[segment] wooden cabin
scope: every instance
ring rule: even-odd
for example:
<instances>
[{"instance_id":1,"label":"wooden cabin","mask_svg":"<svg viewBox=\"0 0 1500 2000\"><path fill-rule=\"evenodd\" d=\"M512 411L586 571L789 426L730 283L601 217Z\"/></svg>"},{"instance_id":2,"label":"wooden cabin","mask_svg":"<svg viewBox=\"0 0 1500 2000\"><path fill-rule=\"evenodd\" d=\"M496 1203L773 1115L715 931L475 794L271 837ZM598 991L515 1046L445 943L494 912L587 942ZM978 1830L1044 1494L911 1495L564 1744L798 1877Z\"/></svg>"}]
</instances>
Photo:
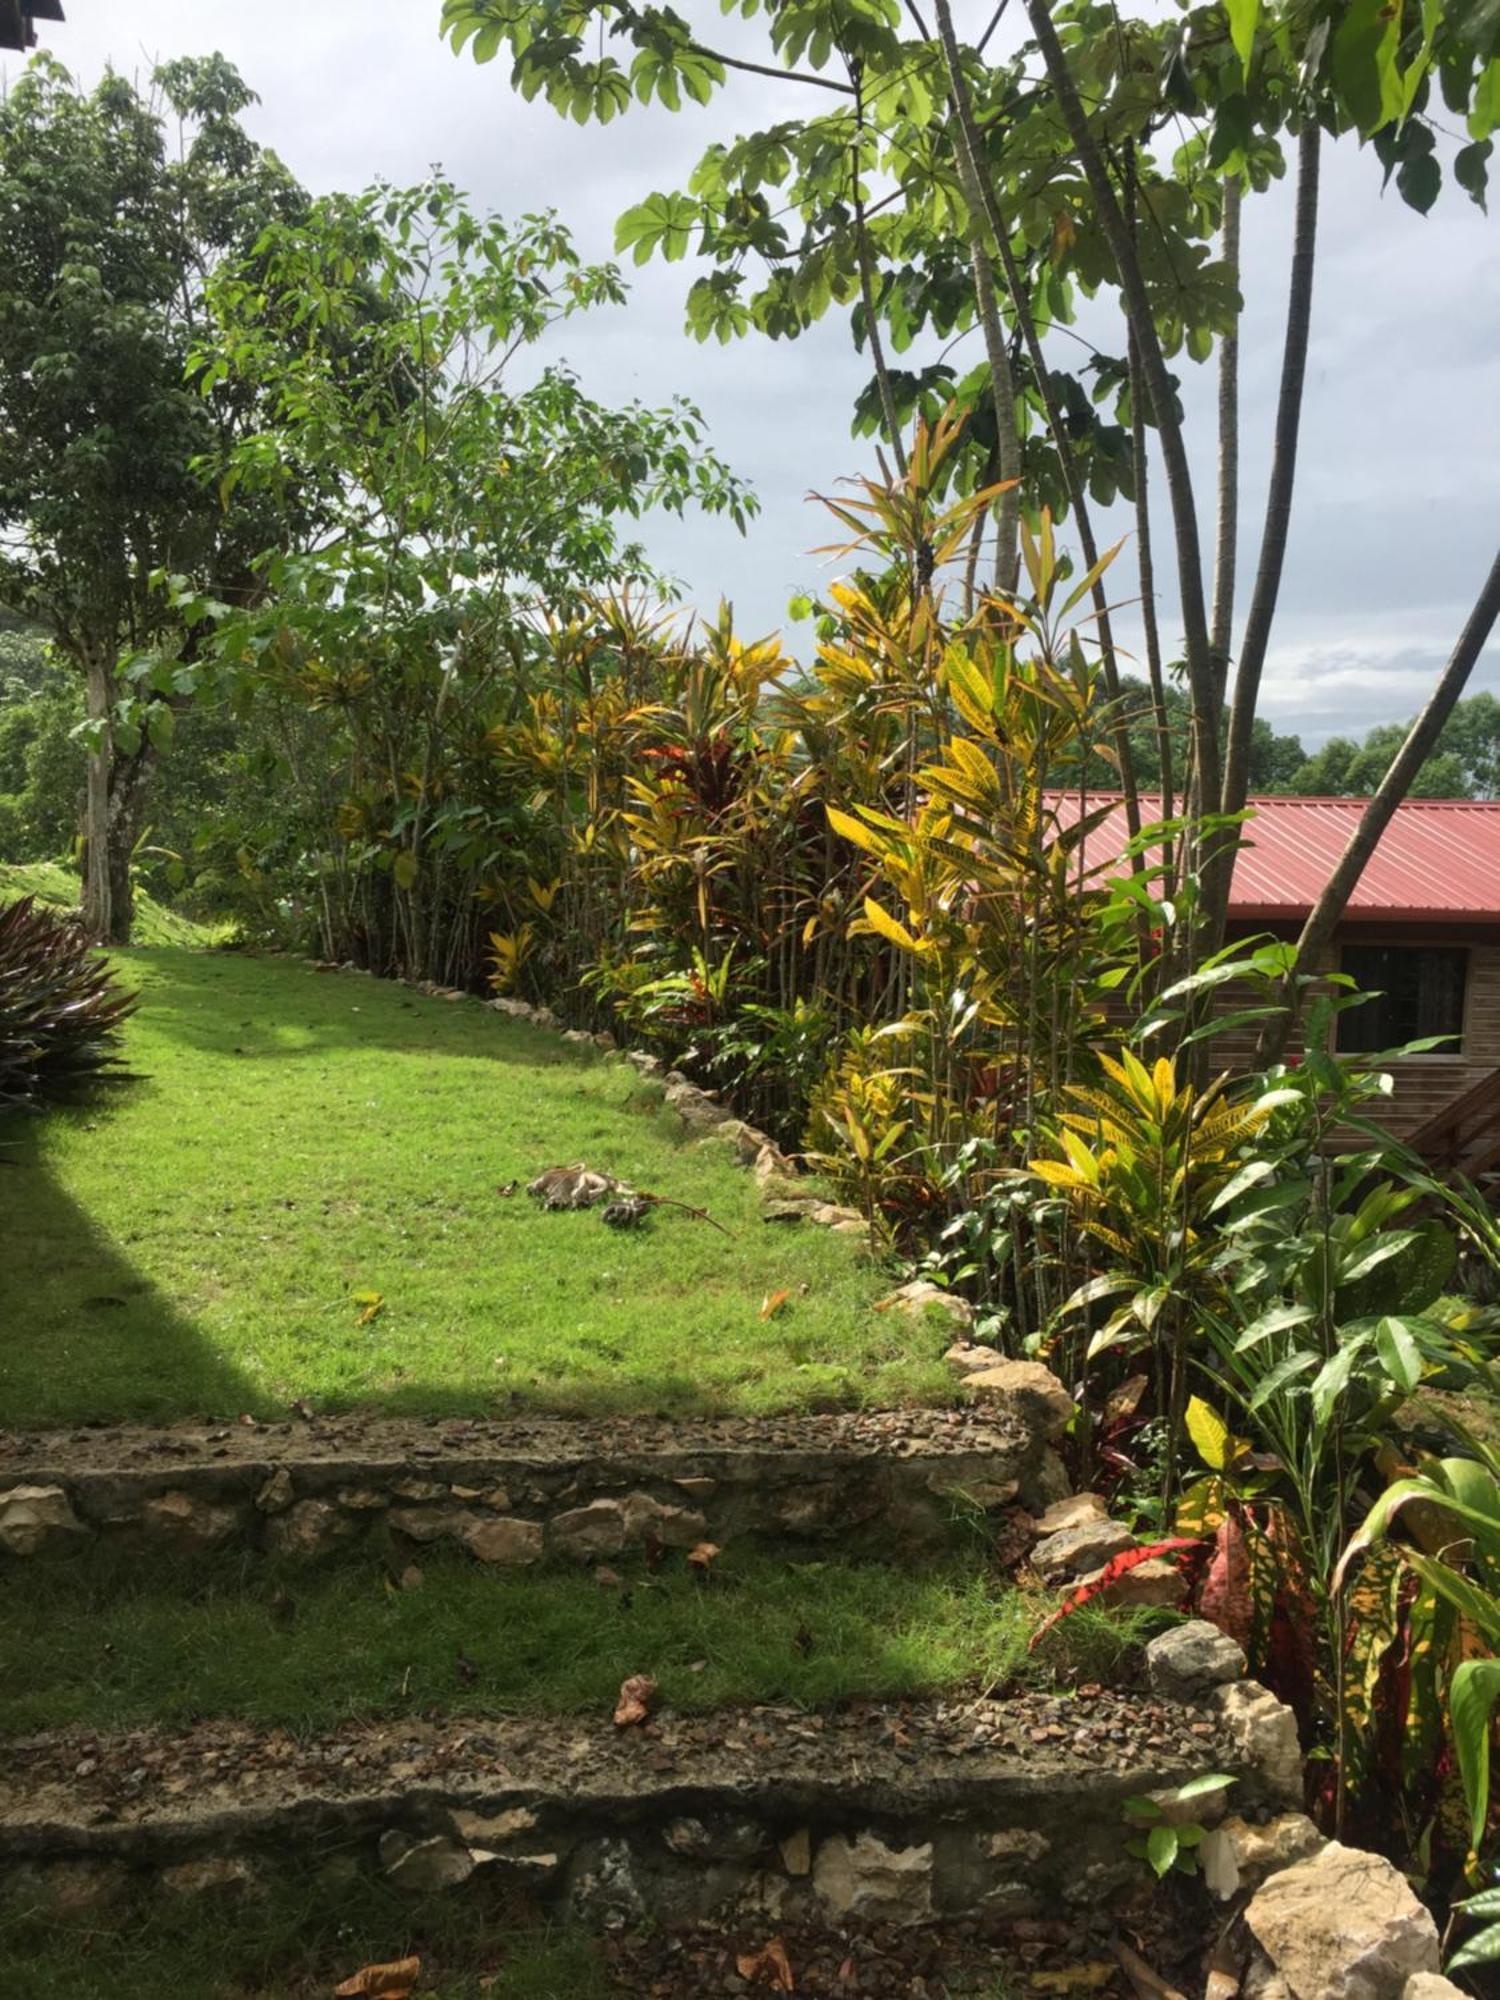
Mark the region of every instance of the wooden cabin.
<instances>
[{"instance_id":1,"label":"wooden cabin","mask_svg":"<svg viewBox=\"0 0 1500 2000\"><path fill-rule=\"evenodd\" d=\"M1335 1046L1342 1053L1371 1053L1430 1037L1451 1038L1440 1051L1406 1057L1391 1065L1395 1094L1383 1121L1440 1169L1460 1168L1472 1177L1500 1168L1500 803L1422 799L1401 804L1354 892L1325 962L1377 997L1336 1017ZM1352 798L1261 797L1253 799L1236 862L1229 914L1229 938L1271 935L1294 941L1368 802ZM1090 862L1119 854L1125 836L1120 812L1087 842ZM1215 1041L1215 1052L1227 1065L1249 1060L1255 1037L1249 1030ZM1142 800L1143 817L1160 809L1153 801Z\"/></svg>"},{"instance_id":2,"label":"wooden cabin","mask_svg":"<svg viewBox=\"0 0 1500 2000\"><path fill-rule=\"evenodd\" d=\"M0 0L0 49L27 50L36 43L35 23L39 21L61 23L64 18L61 0Z\"/></svg>"}]
</instances>

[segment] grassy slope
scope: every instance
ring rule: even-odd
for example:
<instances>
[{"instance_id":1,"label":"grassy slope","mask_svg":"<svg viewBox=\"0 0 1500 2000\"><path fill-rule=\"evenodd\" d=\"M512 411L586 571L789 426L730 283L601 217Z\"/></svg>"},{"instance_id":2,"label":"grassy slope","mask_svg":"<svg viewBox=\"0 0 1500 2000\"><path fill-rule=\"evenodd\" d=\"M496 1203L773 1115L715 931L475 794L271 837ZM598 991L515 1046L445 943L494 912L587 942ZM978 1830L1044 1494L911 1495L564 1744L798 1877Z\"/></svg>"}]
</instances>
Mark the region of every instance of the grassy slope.
<instances>
[{"instance_id":1,"label":"grassy slope","mask_svg":"<svg viewBox=\"0 0 1500 2000\"><path fill-rule=\"evenodd\" d=\"M340 1408L365 1403L414 1412L501 1409L512 1394L553 1408L754 1409L951 1395L941 1334L871 1310L886 1281L847 1236L764 1224L751 1177L709 1149L688 1147L628 1069L471 1005L424 998L398 986L273 960L165 949L123 955L143 1003L129 1030L128 1059L141 1078L87 1110L53 1114L16 1135L3 1176L7 1251L0 1263L0 1424L278 1412L299 1396ZM642 1232L611 1232L595 1212L549 1215L499 1186L578 1158L710 1211L732 1234L665 1210ZM784 1288L794 1297L773 1321L759 1317L766 1294ZM357 1292L382 1294L380 1313L364 1325Z\"/></svg>"},{"instance_id":2,"label":"grassy slope","mask_svg":"<svg viewBox=\"0 0 1500 2000\"><path fill-rule=\"evenodd\" d=\"M20 1733L78 1723L106 1730L224 1715L308 1730L375 1716L530 1713L608 1715L625 1676L648 1672L677 1711L777 1700L813 1705L850 1697L899 1697L996 1684L1031 1669L1025 1646L1039 1616L1037 1601L955 1557L912 1574L886 1565L793 1562L725 1550L705 1583L677 1555L655 1576L638 1569L610 1588L575 1570L499 1579L459 1556L424 1560L421 1586L398 1591L367 1560L320 1573L251 1571L238 1583L224 1564L181 1575L122 1576L117 1559L0 1576L0 1733ZM1080 1614L1060 1628L1034 1670L1045 1674L1064 1660L1106 1674L1132 1630ZM52 1663L44 1676L30 1670L39 1657Z\"/></svg>"},{"instance_id":3,"label":"grassy slope","mask_svg":"<svg viewBox=\"0 0 1500 2000\"><path fill-rule=\"evenodd\" d=\"M27 864L0 864L0 907L25 895L34 896L39 903L62 909L76 909L79 900L77 875L56 862ZM164 906L143 891L137 891L135 906L135 943L140 946L207 946L220 941L224 928L201 924Z\"/></svg>"}]
</instances>

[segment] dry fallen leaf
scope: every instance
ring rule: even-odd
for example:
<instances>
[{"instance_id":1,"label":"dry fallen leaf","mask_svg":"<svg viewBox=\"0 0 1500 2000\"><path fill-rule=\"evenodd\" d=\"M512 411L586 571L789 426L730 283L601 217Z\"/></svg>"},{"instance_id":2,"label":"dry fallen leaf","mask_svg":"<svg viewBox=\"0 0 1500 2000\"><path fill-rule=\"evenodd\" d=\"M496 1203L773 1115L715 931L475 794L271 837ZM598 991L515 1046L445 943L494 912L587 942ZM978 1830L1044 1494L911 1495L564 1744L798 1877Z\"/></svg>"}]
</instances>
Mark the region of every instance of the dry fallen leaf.
<instances>
[{"instance_id":1,"label":"dry fallen leaf","mask_svg":"<svg viewBox=\"0 0 1500 2000\"><path fill-rule=\"evenodd\" d=\"M1116 1421L1127 1419L1134 1415L1150 1382L1150 1377L1144 1373L1131 1376L1112 1393L1107 1400L1105 1408L1106 1421Z\"/></svg>"},{"instance_id":2,"label":"dry fallen leaf","mask_svg":"<svg viewBox=\"0 0 1500 2000\"><path fill-rule=\"evenodd\" d=\"M1033 1971L1028 1974L1028 1983L1033 1991L1039 1993L1068 1993L1076 1991L1096 1991L1108 1985L1115 1976L1115 1967L1105 1961L1087 1961L1080 1964L1050 1971Z\"/></svg>"},{"instance_id":3,"label":"dry fallen leaf","mask_svg":"<svg viewBox=\"0 0 1500 2000\"><path fill-rule=\"evenodd\" d=\"M780 1937L775 1937L759 1952L736 1955L736 1966L739 1977L775 1992L795 1993L795 1983L783 1942Z\"/></svg>"},{"instance_id":4,"label":"dry fallen leaf","mask_svg":"<svg viewBox=\"0 0 1500 2000\"><path fill-rule=\"evenodd\" d=\"M695 1545L688 1553L687 1559L688 1565L702 1576L707 1576L714 1559L720 1551L720 1546L710 1541L704 1541Z\"/></svg>"},{"instance_id":5,"label":"dry fallen leaf","mask_svg":"<svg viewBox=\"0 0 1500 2000\"><path fill-rule=\"evenodd\" d=\"M351 1301L361 1308L357 1321L358 1326L369 1325L382 1314L385 1304L384 1295L378 1291L370 1290L362 1290L351 1293Z\"/></svg>"},{"instance_id":6,"label":"dry fallen leaf","mask_svg":"<svg viewBox=\"0 0 1500 2000\"><path fill-rule=\"evenodd\" d=\"M1214 1969L1209 1973L1205 1989L1205 2000L1236 2000L1240 1990L1240 1980L1234 1972L1224 1969Z\"/></svg>"},{"instance_id":7,"label":"dry fallen leaf","mask_svg":"<svg viewBox=\"0 0 1500 2000\"><path fill-rule=\"evenodd\" d=\"M764 1297L759 1316L762 1321L767 1321L776 1317L788 1304L792 1295L790 1290L783 1288L769 1293Z\"/></svg>"},{"instance_id":8,"label":"dry fallen leaf","mask_svg":"<svg viewBox=\"0 0 1500 2000\"><path fill-rule=\"evenodd\" d=\"M337 2000L406 2000L415 1987L421 1968L421 1958L414 1956L397 1961L366 1966L334 1989Z\"/></svg>"},{"instance_id":9,"label":"dry fallen leaf","mask_svg":"<svg viewBox=\"0 0 1500 2000\"><path fill-rule=\"evenodd\" d=\"M647 1720L658 1695L657 1683L648 1675L636 1675L627 1678L622 1684L613 1720L616 1726L622 1728L641 1724Z\"/></svg>"}]
</instances>

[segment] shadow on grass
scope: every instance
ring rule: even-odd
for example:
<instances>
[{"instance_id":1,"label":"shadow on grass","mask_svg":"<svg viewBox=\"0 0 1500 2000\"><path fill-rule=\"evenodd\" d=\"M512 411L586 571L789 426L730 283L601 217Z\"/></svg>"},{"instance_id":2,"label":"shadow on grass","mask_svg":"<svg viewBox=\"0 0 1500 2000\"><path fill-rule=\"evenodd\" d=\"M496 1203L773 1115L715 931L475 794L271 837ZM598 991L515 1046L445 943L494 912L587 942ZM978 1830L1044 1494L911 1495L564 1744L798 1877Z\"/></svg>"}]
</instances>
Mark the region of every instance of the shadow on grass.
<instances>
[{"instance_id":1,"label":"shadow on grass","mask_svg":"<svg viewBox=\"0 0 1500 2000\"><path fill-rule=\"evenodd\" d=\"M214 1057L308 1057L345 1049L373 1049L417 1055L453 1054L536 1067L558 1067L590 1062L589 1053L559 1043L553 1034L488 1013L474 997L455 1003L420 994L396 982L335 971L321 974L292 959L167 948L132 951L125 962L148 975L142 1002L159 1032Z\"/></svg>"},{"instance_id":2,"label":"shadow on grass","mask_svg":"<svg viewBox=\"0 0 1500 2000\"><path fill-rule=\"evenodd\" d=\"M823 1232L766 1232L752 1182L716 1150L698 1157L655 1093L627 1071L531 1027L375 980L313 972L294 961L172 950L132 952L124 973L143 990L127 1057L142 1078L79 1113L54 1113L22 1134L13 1164L0 1170L0 1386L0 1424L31 1425L281 1415L302 1396L328 1411L368 1408L409 1415L502 1415L522 1407L596 1413L845 1408L863 1402L950 1401L954 1380L938 1361L947 1334L871 1317L870 1300L884 1281ZM716 1216L723 1235L671 1209L641 1232L604 1231L595 1216L542 1217L529 1202L503 1199L545 1165L579 1157ZM779 1288L788 1304L772 1325L762 1302Z\"/></svg>"},{"instance_id":3,"label":"shadow on grass","mask_svg":"<svg viewBox=\"0 0 1500 2000\"><path fill-rule=\"evenodd\" d=\"M37 1126L0 1120L0 1424L44 1425L77 1421L78 1383L87 1383L93 1406L114 1416L147 1419L181 1417L188 1410L231 1415L265 1400L254 1395L244 1375L217 1351L58 1183L42 1158ZM109 1116L107 1099L83 1111L48 1114L94 1120Z\"/></svg>"}]
</instances>

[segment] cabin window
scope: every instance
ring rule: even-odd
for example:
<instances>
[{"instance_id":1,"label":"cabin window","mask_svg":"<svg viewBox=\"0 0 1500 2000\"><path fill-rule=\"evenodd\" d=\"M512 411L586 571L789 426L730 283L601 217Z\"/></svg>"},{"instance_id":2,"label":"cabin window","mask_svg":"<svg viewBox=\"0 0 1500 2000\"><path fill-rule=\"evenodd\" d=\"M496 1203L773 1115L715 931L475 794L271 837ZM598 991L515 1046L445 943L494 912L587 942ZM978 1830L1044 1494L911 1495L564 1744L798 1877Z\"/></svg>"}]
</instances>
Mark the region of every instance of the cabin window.
<instances>
[{"instance_id":1,"label":"cabin window","mask_svg":"<svg viewBox=\"0 0 1500 2000\"><path fill-rule=\"evenodd\" d=\"M1368 1053L1394 1048L1418 1039L1439 1036L1454 1037L1451 1045L1432 1054L1460 1054L1468 954L1462 947L1419 947L1396 945L1362 944L1343 947L1340 967L1365 993L1376 996L1338 1016L1337 1045L1341 1052Z\"/></svg>"}]
</instances>

